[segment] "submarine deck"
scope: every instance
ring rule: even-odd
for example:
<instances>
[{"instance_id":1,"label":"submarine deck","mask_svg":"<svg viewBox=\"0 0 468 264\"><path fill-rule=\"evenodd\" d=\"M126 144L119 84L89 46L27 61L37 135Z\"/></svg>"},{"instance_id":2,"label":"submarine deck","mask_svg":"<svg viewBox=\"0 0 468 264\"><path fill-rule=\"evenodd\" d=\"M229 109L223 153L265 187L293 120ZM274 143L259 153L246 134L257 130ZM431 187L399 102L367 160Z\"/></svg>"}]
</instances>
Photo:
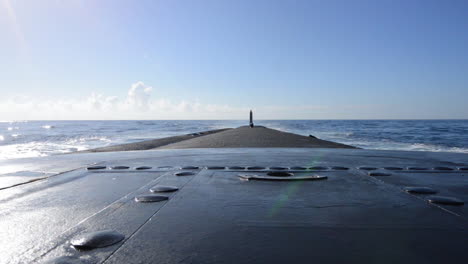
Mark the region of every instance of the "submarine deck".
<instances>
[{"instance_id":1,"label":"submarine deck","mask_svg":"<svg viewBox=\"0 0 468 264\"><path fill-rule=\"evenodd\" d=\"M175 149L198 148L270 148L275 147L298 148L355 148L355 147L347 145L319 139L281 131L260 126L251 127L245 126L232 129L220 129L172 137L144 141L140 142L118 145L87 150L82 152L99 152L122 151L157 149Z\"/></svg>"},{"instance_id":2,"label":"submarine deck","mask_svg":"<svg viewBox=\"0 0 468 264\"><path fill-rule=\"evenodd\" d=\"M359 149L280 148L221 148L217 149L171 149L123 152L83 153L17 160L1 161L0 220L0 263L262 263L309 262L332 263L342 262L351 263L374 262L385 263L456 263L468 258L468 212L464 204L444 204L440 197L452 197L465 202L468 198L468 154L364 150ZM134 198L157 194L168 198L152 202L137 202ZM405 187L426 187L438 192L434 194L411 192ZM156 186L176 187L173 192L153 193L149 190ZM268 175L270 171L290 173L294 175L279 173ZM86 247L70 246L82 242ZM99 234L92 232L110 230Z\"/></svg>"}]
</instances>

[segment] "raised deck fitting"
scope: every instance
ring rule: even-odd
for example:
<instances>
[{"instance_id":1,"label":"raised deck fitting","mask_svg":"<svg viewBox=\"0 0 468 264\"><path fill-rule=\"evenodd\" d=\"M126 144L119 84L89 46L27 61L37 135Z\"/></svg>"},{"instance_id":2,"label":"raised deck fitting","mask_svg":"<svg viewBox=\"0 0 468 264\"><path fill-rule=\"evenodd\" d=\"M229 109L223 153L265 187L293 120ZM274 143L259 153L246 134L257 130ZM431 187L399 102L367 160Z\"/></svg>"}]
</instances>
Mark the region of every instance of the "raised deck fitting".
<instances>
[{"instance_id":1,"label":"raised deck fitting","mask_svg":"<svg viewBox=\"0 0 468 264\"><path fill-rule=\"evenodd\" d=\"M416 194L436 194L437 192L437 191L429 187L405 187L404 190L409 193Z\"/></svg>"},{"instance_id":2,"label":"raised deck fitting","mask_svg":"<svg viewBox=\"0 0 468 264\"><path fill-rule=\"evenodd\" d=\"M428 202L433 203L447 205L463 205L464 203L462 200L454 197L442 196L432 196L428 198Z\"/></svg>"},{"instance_id":3,"label":"raised deck fitting","mask_svg":"<svg viewBox=\"0 0 468 264\"><path fill-rule=\"evenodd\" d=\"M416 171L424 171L428 170L428 168L422 167L409 167L406 169Z\"/></svg>"},{"instance_id":4,"label":"raised deck fitting","mask_svg":"<svg viewBox=\"0 0 468 264\"><path fill-rule=\"evenodd\" d=\"M181 172L175 173L175 176L186 176L195 175L195 173L193 172L188 171L185 171Z\"/></svg>"},{"instance_id":5,"label":"raised deck fitting","mask_svg":"<svg viewBox=\"0 0 468 264\"><path fill-rule=\"evenodd\" d=\"M141 166L134 169L139 170L147 170L152 169L152 167L148 166Z\"/></svg>"},{"instance_id":6,"label":"raised deck fitting","mask_svg":"<svg viewBox=\"0 0 468 264\"><path fill-rule=\"evenodd\" d=\"M404 169L401 167L394 167L390 166L392 167L384 167L385 170L397 171L401 171Z\"/></svg>"},{"instance_id":7,"label":"raised deck fitting","mask_svg":"<svg viewBox=\"0 0 468 264\"><path fill-rule=\"evenodd\" d=\"M209 170L223 170L226 168L222 166L210 166L206 168Z\"/></svg>"},{"instance_id":8,"label":"raised deck fitting","mask_svg":"<svg viewBox=\"0 0 468 264\"><path fill-rule=\"evenodd\" d=\"M168 198L167 196L155 195L142 195L135 197L135 199L136 202L148 203L155 202L159 202L163 201L168 200Z\"/></svg>"},{"instance_id":9,"label":"raised deck fitting","mask_svg":"<svg viewBox=\"0 0 468 264\"><path fill-rule=\"evenodd\" d=\"M108 168L105 166L91 166L86 168L88 169L86 170L100 170Z\"/></svg>"},{"instance_id":10,"label":"raised deck fitting","mask_svg":"<svg viewBox=\"0 0 468 264\"><path fill-rule=\"evenodd\" d=\"M195 166L185 166L181 168L184 170L196 170L200 168L201 167Z\"/></svg>"},{"instance_id":11,"label":"raised deck fitting","mask_svg":"<svg viewBox=\"0 0 468 264\"><path fill-rule=\"evenodd\" d=\"M438 167L434 167L433 170L449 171L451 171L455 169L448 167L444 167L440 166Z\"/></svg>"},{"instance_id":12,"label":"raised deck fitting","mask_svg":"<svg viewBox=\"0 0 468 264\"><path fill-rule=\"evenodd\" d=\"M113 170L125 170L131 168L128 166L114 166L110 168Z\"/></svg>"},{"instance_id":13,"label":"raised deck fitting","mask_svg":"<svg viewBox=\"0 0 468 264\"><path fill-rule=\"evenodd\" d=\"M252 166L250 167L245 168L248 170L265 170L266 168L267 167L255 166Z\"/></svg>"},{"instance_id":14,"label":"raised deck fitting","mask_svg":"<svg viewBox=\"0 0 468 264\"><path fill-rule=\"evenodd\" d=\"M100 231L82 234L71 240L70 243L74 248L81 250L86 250L105 247L115 244L123 240L125 236L115 231L111 230L104 230Z\"/></svg>"},{"instance_id":15,"label":"raised deck fitting","mask_svg":"<svg viewBox=\"0 0 468 264\"><path fill-rule=\"evenodd\" d=\"M179 188L174 186L168 186L158 185L151 188L150 191L154 193L163 192L174 192L178 190L179 190Z\"/></svg>"}]
</instances>

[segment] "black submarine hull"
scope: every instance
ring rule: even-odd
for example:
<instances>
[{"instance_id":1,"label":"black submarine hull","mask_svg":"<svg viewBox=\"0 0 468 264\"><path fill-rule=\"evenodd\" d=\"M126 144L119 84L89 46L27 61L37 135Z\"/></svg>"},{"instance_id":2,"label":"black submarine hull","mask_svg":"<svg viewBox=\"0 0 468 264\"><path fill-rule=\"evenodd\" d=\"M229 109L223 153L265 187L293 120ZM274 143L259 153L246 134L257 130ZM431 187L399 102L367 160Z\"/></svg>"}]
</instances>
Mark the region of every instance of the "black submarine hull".
<instances>
[{"instance_id":1,"label":"black submarine hull","mask_svg":"<svg viewBox=\"0 0 468 264\"><path fill-rule=\"evenodd\" d=\"M340 263L459 263L468 256L468 212L464 203L468 198L468 154L369 150L345 148L192 148L188 149L161 149L140 151L81 153L0 162L3 173L0 182L1 263L235 263Z\"/></svg>"}]
</instances>

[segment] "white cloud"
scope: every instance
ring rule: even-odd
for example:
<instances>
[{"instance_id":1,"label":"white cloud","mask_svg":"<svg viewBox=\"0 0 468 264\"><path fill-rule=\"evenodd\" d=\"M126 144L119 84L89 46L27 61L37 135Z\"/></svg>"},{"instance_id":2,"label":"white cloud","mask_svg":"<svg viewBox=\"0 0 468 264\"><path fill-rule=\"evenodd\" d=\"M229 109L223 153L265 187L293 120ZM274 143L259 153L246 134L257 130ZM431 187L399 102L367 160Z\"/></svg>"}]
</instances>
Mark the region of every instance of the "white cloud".
<instances>
[{"instance_id":1,"label":"white cloud","mask_svg":"<svg viewBox=\"0 0 468 264\"><path fill-rule=\"evenodd\" d=\"M91 111L114 111L118 109L119 107L119 101L117 96L108 96L106 97L101 94L92 93L87 99L86 101L89 109L86 110ZM80 102L76 102L71 105L72 106L78 106L81 108L86 108L86 105L81 105L81 103Z\"/></svg>"},{"instance_id":2,"label":"white cloud","mask_svg":"<svg viewBox=\"0 0 468 264\"><path fill-rule=\"evenodd\" d=\"M103 120L112 119L116 120L131 119L151 119L155 120L162 119L247 119L250 108L246 107L221 104L207 104L197 101L183 100L175 102L166 98L152 98L154 89L140 81L132 84L125 98L94 93L83 99L37 98L18 96L4 100L0 100L0 120ZM353 112L350 108L355 110L360 108L355 106L338 106L333 107L317 105L296 105L294 106L259 106L254 109L256 119L284 119L293 118L297 119L350 118L345 114ZM370 111L375 106L367 106L364 110Z\"/></svg>"},{"instance_id":3,"label":"white cloud","mask_svg":"<svg viewBox=\"0 0 468 264\"><path fill-rule=\"evenodd\" d=\"M191 101L183 100L178 102L174 102L165 98L152 99L153 88L140 81L132 84L125 98L119 98L115 96L106 96L102 94L94 92L85 99L35 98L24 96L17 96L1 101L0 102L0 120L20 120L63 119L67 120L80 119L89 120L120 119L221 119L230 118L234 119L244 115L248 109L240 107L232 107L225 105L219 105L203 104L197 101Z\"/></svg>"},{"instance_id":4,"label":"white cloud","mask_svg":"<svg viewBox=\"0 0 468 264\"><path fill-rule=\"evenodd\" d=\"M88 97L88 100L87 100L90 105L92 109L97 110L101 110L102 104L102 95L98 94L92 93L90 97Z\"/></svg>"},{"instance_id":5,"label":"white cloud","mask_svg":"<svg viewBox=\"0 0 468 264\"><path fill-rule=\"evenodd\" d=\"M134 84L133 84L128 92L127 103L129 107L140 111L147 111L150 107L150 101L149 101L152 89L152 87L147 86L142 82L140 81Z\"/></svg>"}]
</instances>

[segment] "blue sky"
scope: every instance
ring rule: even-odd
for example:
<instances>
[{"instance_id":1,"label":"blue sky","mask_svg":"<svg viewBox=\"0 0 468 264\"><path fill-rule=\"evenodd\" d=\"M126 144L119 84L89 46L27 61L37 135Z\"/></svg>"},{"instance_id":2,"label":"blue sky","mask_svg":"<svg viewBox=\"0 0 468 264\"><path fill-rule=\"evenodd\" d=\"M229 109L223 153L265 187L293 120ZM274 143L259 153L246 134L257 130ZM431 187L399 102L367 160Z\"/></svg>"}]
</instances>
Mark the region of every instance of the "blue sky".
<instances>
[{"instance_id":1,"label":"blue sky","mask_svg":"<svg viewBox=\"0 0 468 264\"><path fill-rule=\"evenodd\" d=\"M313 1L236 0L106 1L52 1L0 0L0 120L23 119L230 119L247 118L249 108L255 109L257 118L280 119L468 118L468 1L331 0Z\"/></svg>"}]
</instances>

